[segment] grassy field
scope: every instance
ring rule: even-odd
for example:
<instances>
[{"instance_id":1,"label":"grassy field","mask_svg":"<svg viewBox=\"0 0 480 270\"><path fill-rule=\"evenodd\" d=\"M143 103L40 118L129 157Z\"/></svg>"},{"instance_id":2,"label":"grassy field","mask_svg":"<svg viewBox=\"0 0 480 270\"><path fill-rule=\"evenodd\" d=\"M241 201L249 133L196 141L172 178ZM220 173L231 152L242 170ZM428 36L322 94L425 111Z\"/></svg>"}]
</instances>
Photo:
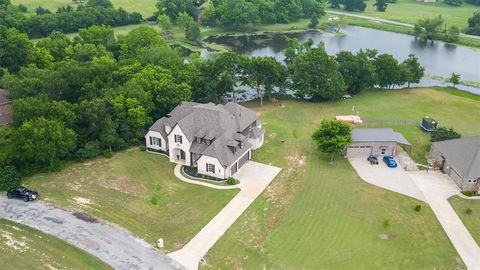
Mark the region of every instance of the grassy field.
<instances>
[{"instance_id":1,"label":"grassy field","mask_svg":"<svg viewBox=\"0 0 480 270\"><path fill-rule=\"evenodd\" d=\"M348 162L340 157L332 164L328 162L329 157L318 152L309 137L322 119L331 118L337 114L351 113L353 104L363 118L370 119L419 119L427 114L437 118L442 125L451 125L465 134L480 133L480 127L475 124L479 116L471 113L480 111L480 104L475 100L434 89L419 89L395 91L371 91L345 101L330 103L311 103L288 100L275 104L268 103L260 109L256 104L250 104L257 112L266 130L265 145L259 150L254 152L254 160L268 163L285 168L279 176L220 240L208 254L206 269L453 269L457 266L464 269L463 264L429 207L413 199L372 186L360 180ZM393 126L402 132L413 143L417 157L426 152L424 147L418 147L429 139L415 126ZM423 205L421 213L412 209L417 204ZM383 226L387 219L390 226ZM463 121L457 121L460 114Z\"/></svg>"},{"instance_id":2,"label":"grassy field","mask_svg":"<svg viewBox=\"0 0 480 270\"><path fill-rule=\"evenodd\" d=\"M112 269L112 268L96 258L78 249L59 239L26 226L2 219L0 219L0 261L3 266L2 269L86 269Z\"/></svg>"},{"instance_id":3,"label":"grassy field","mask_svg":"<svg viewBox=\"0 0 480 270\"><path fill-rule=\"evenodd\" d=\"M395 3L389 3L386 12L378 12L373 4L376 2L372 0L367 0L367 9L361 14L364 15L414 24L420 18L442 15L448 25L455 25L462 29L466 28L468 25L467 21L473 14L475 10L480 10L480 7L465 3L458 7L452 6L445 3L441 0L439 0L435 3L426 3L415 0L399 0Z\"/></svg>"},{"instance_id":4,"label":"grassy field","mask_svg":"<svg viewBox=\"0 0 480 270\"><path fill-rule=\"evenodd\" d=\"M121 7L130 12L135 11L141 13L144 17L148 17L152 15L157 10L155 6L155 0L110 0L113 4L115 8ZM12 4L16 5L21 4L27 6L29 13L35 13L35 9L39 6L41 6L55 12L58 7L69 5L75 6L76 4L71 0L11 0Z\"/></svg>"},{"instance_id":5,"label":"grassy field","mask_svg":"<svg viewBox=\"0 0 480 270\"><path fill-rule=\"evenodd\" d=\"M140 151L136 149L116 153L112 159L101 158L82 163L70 165L59 173L38 174L26 180L25 185L38 190L44 200L68 208L81 210L108 221L119 225L129 230L135 235L145 239L152 244L159 238L164 238L167 251L176 250L187 242L234 197L238 190L216 190L184 183L177 179L173 174L174 164L169 162L167 158L163 156Z\"/></svg>"},{"instance_id":6,"label":"grassy field","mask_svg":"<svg viewBox=\"0 0 480 270\"><path fill-rule=\"evenodd\" d=\"M461 198L456 196L449 198L449 201L452 206L477 243L480 245L480 200L469 200ZM472 213L468 214L466 213L466 209L471 209Z\"/></svg>"}]
</instances>

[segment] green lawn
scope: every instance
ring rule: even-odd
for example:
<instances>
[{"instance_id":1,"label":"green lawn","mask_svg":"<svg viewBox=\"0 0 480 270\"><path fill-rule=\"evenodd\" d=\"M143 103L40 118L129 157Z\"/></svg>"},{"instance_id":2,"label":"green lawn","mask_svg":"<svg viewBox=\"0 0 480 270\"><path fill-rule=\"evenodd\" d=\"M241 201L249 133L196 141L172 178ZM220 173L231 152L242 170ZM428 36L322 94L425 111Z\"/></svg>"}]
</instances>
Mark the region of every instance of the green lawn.
<instances>
[{"instance_id":1,"label":"green lawn","mask_svg":"<svg viewBox=\"0 0 480 270\"><path fill-rule=\"evenodd\" d=\"M173 173L174 165L164 156L139 151L135 148L130 150L116 153L112 159L101 158L68 166L62 172L35 175L25 181L25 185L38 190L43 200L72 209L79 209L110 222L117 224L129 230L135 235L145 239L153 245L159 237L164 238L166 250L171 251L178 249L188 242L212 218L231 200L238 191L234 190L215 190L185 183L176 178Z\"/></svg>"},{"instance_id":2,"label":"green lawn","mask_svg":"<svg viewBox=\"0 0 480 270\"><path fill-rule=\"evenodd\" d=\"M457 196L449 198L450 203L462 221L477 243L480 245L480 200L469 200L461 198ZM468 214L466 213L466 209L471 209L472 213Z\"/></svg>"},{"instance_id":3,"label":"green lawn","mask_svg":"<svg viewBox=\"0 0 480 270\"><path fill-rule=\"evenodd\" d=\"M420 18L442 15L448 25L455 25L462 29L466 28L468 25L467 21L473 14L475 10L479 11L480 7L465 3L458 7L449 5L440 0L435 3L426 3L415 0L397 0L397 2L388 4L387 10L384 12L378 12L373 5L376 1L371 0L366 1L367 5L366 11L361 14L376 17L414 24Z\"/></svg>"},{"instance_id":4,"label":"green lawn","mask_svg":"<svg viewBox=\"0 0 480 270\"><path fill-rule=\"evenodd\" d=\"M141 13L145 17L152 16L157 9L155 6L155 0L110 0L113 4L115 8L121 7L130 12L135 11ZM58 7L69 5L76 6L76 4L71 0L11 0L12 4L16 5L21 4L27 6L29 13L35 13L35 9L39 6L41 6L55 12Z\"/></svg>"},{"instance_id":5,"label":"green lawn","mask_svg":"<svg viewBox=\"0 0 480 270\"><path fill-rule=\"evenodd\" d=\"M26 226L2 219L0 219L0 261L3 269L86 269L113 269L98 259L75 247L59 239Z\"/></svg>"},{"instance_id":6,"label":"green lawn","mask_svg":"<svg viewBox=\"0 0 480 270\"><path fill-rule=\"evenodd\" d=\"M371 91L355 97L351 100L328 103L313 103L288 100L273 105L268 103L262 109L251 103L252 108L256 109L266 131L264 147L253 153L254 160L285 168L268 188L226 233L208 254L207 261L210 269L454 269L457 265L464 269L463 264L430 208L425 204L413 199L369 185L358 178L357 174L346 160L339 157L333 165L328 162L329 157L317 151L310 137L323 118L331 119L335 114L351 114L353 104L364 119L419 119L427 114L435 118L443 125L453 126L466 135L479 134L480 128L478 124L480 104L477 100L449 94L449 91L429 89L391 91ZM402 132L413 144L417 158L426 152L426 148L418 146L428 141L428 137L415 126L393 126ZM417 204L423 205L421 213L412 209ZM387 229L382 225L386 219L390 225ZM380 240L381 233L391 240Z\"/></svg>"}]
</instances>

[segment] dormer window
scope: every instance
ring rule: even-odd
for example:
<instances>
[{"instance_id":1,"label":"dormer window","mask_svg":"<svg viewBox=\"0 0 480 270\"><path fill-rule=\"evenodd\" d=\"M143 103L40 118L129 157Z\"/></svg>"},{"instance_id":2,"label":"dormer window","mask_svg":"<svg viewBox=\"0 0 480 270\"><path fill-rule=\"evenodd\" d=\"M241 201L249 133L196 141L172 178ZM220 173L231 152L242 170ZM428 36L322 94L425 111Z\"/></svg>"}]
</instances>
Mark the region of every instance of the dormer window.
<instances>
[{"instance_id":1,"label":"dormer window","mask_svg":"<svg viewBox=\"0 0 480 270\"><path fill-rule=\"evenodd\" d=\"M196 140L196 142L200 144L201 142L202 144L202 138L201 137L197 137Z\"/></svg>"},{"instance_id":2,"label":"dormer window","mask_svg":"<svg viewBox=\"0 0 480 270\"><path fill-rule=\"evenodd\" d=\"M211 141L206 139L205 142L206 145L210 145Z\"/></svg>"},{"instance_id":3,"label":"dormer window","mask_svg":"<svg viewBox=\"0 0 480 270\"><path fill-rule=\"evenodd\" d=\"M240 148L241 150L244 146L244 142L242 140L240 143Z\"/></svg>"}]
</instances>

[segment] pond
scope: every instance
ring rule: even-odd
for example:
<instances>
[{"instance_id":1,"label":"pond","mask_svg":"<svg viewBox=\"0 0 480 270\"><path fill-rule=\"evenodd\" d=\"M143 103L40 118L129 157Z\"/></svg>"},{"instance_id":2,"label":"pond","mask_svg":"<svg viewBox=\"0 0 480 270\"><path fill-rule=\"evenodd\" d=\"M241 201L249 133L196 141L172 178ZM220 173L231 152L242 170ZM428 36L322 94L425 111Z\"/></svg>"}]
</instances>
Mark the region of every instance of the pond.
<instances>
[{"instance_id":1,"label":"pond","mask_svg":"<svg viewBox=\"0 0 480 270\"><path fill-rule=\"evenodd\" d=\"M418 86L447 86L443 79L450 76L453 72L461 75L461 80L474 82L480 85L480 49L454 45L438 41L426 43L408 35L354 26L347 26L342 29L343 36L330 33L318 32L306 32L283 34L273 34L211 37L206 41L222 44L227 46L237 53L253 56L271 56L280 61L284 60L283 50L288 46L285 36L294 37L303 42L311 38L315 45L321 42L325 42L325 48L329 54L335 54L343 50L356 52L362 49L376 49L380 53L388 53L396 57L399 61L403 61L410 54L415 54L425 69L427 75ZM475 93L480 94L480 88L460 84L457 88Z\"/></svg>"}]
</instances>

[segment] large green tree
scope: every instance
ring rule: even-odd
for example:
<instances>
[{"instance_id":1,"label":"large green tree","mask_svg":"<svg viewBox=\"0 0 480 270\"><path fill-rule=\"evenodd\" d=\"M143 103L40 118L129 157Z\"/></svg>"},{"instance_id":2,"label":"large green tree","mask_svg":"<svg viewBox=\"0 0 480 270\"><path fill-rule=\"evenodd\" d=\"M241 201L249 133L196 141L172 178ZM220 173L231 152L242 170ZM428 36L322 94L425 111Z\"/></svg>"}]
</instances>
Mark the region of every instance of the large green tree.
<instances>
[{"instance_id":1,"label":"large green tree","mask_svg":"<svg viewBox=\"0 0 480 270\"><path fill-rule=\"evenodd\" d=\"M11 71L18 71L20 67L28 63L33 51L33 46L27 35L21 32L14 28L7 28L1 25L0 26L0 67L6 68Z\"/></svg>"},{"instance_id":2,"label":"large green tree","mask_svg":"<svg viewBox=\"0 0 480 270\"><path fill-rule=\"evenodd\" d=\"M390 88L398 83L399 73L400 75L400 70L398 62L392 55L386 54L381 54L376 57L374 61L376 78L377 78L377 83L380 87L385 88Z\"/></svg>"},{"instance_id":3,"label":"large green tree","mask_svg":"<svg viewBox=\"0 0 480 270\"><path fill-rule=\"evenodd\" d=\"M263 97L265 94L270 98L274 88L275 87L281 87L284 83L286 79L287 73L286 68L273 57L254 57L248 61L246 69L246 74L248 78L248 84L256 89L257 93L257 98L259 98L262 106L263 106Z\"/></svg>"},{"instance_id":4,"label":"large green tree","mask_svg":"<svg viewBox=\"0 0 480 270\"><path fill-rule=\"evenodd\" d=\"M230 27L236 29L240 29L251 23L257 23L259 19L258 11L253 3L245 0L225 0L218 8L220 16L219 20L224 27Z\"/></svg>"},{"instance_id":5,"label":"large green tree","mask_svg":"<svg viewBox=\"0 0 480 270\"><path fill-rule=\"evenodd\" d=\"M421 38L425 41L429 40L433 41L437 38L442 26L444 22L444 20L441 15L439 15L435 17L425 18L418 20L414 25L414 32L415 36Z\"/></svg>"},{"instance_id":6,"label":"large green tree","mask_svg":"<svg viewBox=\"0 0 480 270\"><path fill-rule=\"evenodd\" d=\"M421 65L416 56L412 54L409 54L408 58L406 59L400 64L402 68L406 71L406 76L404 80L408 85L408 88L410 88L411 83L419 83L422 78L423 78L425 69Z\"/></svg>"},{"instance_id":7,"label":"large green tree","mask_svg":"<svg viewBox=\"0 0 480 270\"><path fill-rule=\"evenodd\" d=\"M342 76L338 69L339 67L334 57L328 55L323 46L318 47L320 48L312 48L301 54L295 57L289 67L293 84L293 88L295 91L295 95L301 97L310 97L315 100L339 100L346 92L346 86Z\"/></svg>"},{"instance_id":8,"label":"large green tree","mask_svg":"<svg viewBox=\"0 0 480 270\"><path fill-rule=\"evenodd\" d=\"M65 127L63 123L57 120L50 120L42 117L36 119L30 120L23 123L15 132L14 137L19 139L14 140L15 155L14 155L17 161L21 164L34 164L48 167L51 169L58 167L60 160L69 156L75 148L76 137L74 131Z\"/></svg>"},{"instance_id":9,"label":"large green tree","mask_svg":"<svg viewBox=\"0 0 480 270\"><path fill-rule=\"evenodd\" d=\"M365 51L360 51L359 53L355 54L349 51L340 51L336 56L336 60L339 64L339 70L343 77L347 86L347 91L351 94L357 94L362 90L371 87L375 86L375 67Z\"/></svg>"},{"instance_id":10,"label":"large green tree","mask_svg":"<svg viewBox=\"0 0 480 270\"><path fill-rule=\"evenodd\" d=\"M316 130L312 136L312 138L316 144L319 150L323 152L331 155L331 161L333 161L334 156L341 153L352 141L351 132L353 127L349 124L344 122L333 120L322 120L320 127Z\"/></svg>"}]
</instances>

